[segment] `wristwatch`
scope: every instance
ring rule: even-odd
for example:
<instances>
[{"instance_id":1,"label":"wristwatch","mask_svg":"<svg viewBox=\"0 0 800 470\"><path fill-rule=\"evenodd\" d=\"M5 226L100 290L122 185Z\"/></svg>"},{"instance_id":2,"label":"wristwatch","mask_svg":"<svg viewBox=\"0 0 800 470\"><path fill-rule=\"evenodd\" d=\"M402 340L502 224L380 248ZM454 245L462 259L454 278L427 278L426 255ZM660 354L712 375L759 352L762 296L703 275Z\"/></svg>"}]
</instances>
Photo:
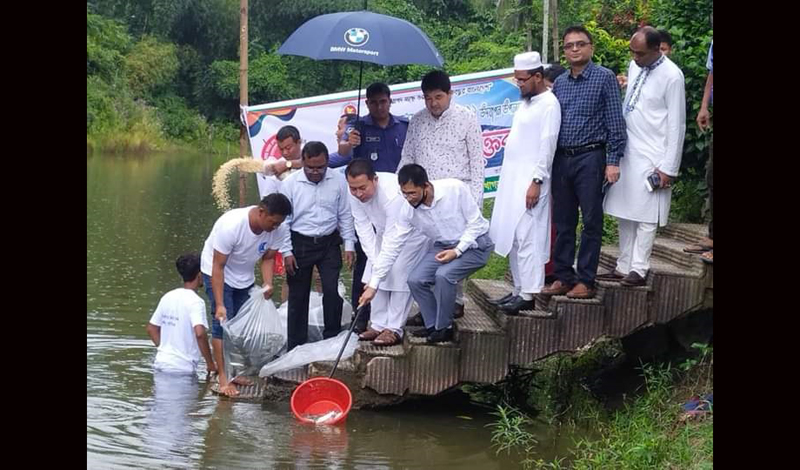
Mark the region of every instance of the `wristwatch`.
<instances>
[{"instance_id":1,"label":"wristwatch","mask_svg":"<svg viewBox=\"0 0 800 470\"><path fill-rule=\"evenodd\" d=\"M287 159L285 165L287 169L291 169L292 167L292 161Z\"/></svg>"},{"instance_id":2,"label":"wristwatch","mask_svg":"<svg viewBox=\"0 0 800 470\"><path fill-rule=\"evenodd\" d=\"M543 180L538 178L533 178L533 183L540 185L543 183Z\"/></svg>"}]
</instances>

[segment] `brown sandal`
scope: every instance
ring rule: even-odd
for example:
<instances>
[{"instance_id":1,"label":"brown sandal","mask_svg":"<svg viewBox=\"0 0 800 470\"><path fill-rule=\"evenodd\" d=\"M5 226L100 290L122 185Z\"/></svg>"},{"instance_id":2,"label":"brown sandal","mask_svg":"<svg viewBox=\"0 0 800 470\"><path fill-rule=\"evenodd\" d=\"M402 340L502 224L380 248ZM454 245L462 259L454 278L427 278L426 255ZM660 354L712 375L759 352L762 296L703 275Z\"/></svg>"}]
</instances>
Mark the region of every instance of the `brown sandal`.
<instances>
[{"instance_id":1,"label":"brown sandal","mask_svg":"<svg viewBox=\"0 0 800 470\"><path fill-rule=\"evenodd\" d=\"M372 344L376 346L382 346L380 347L388 346L392 346L397 344L401 342L400 336L388 329L384 329L378 336L378 337L373 340Z\"/></svg>"},{"instance_id":2,"label":"brown sandal","mask_svg":"<svg viewBox=\"0 0 800 470\"><path fill-rule=\"evenodd\" d=\"M359 341L371 341L378 337L382 333L374 329L370 328L366 330L368 331L362 332L364 333L359 334Z\"/></svg>"}]
</instances>

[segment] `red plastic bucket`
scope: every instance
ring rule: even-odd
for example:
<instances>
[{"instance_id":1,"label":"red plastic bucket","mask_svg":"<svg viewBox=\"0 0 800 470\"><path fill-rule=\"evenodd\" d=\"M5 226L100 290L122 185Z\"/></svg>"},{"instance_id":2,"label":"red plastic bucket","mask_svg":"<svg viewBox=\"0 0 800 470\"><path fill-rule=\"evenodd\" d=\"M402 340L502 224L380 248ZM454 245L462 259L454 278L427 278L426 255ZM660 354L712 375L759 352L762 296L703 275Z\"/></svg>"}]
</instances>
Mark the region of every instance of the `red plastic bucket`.
<instances>
[{"instance_id":1,"label":"red plastic bucket","mask_svg":"<svg viewBox=\"0 0 800 470\"><path fill-rule=\"evenodd\" d=\"M348 387L338 380L325 377L316 377L308 380L300 384L293 392L290 403L292 411L298 420L305 423L316 424L315 418L319 418L331 412L340 413L333 419L324 421L324 424L337 424L345 420L352 406L352 396Z\"/></svg>"}]
</instances>

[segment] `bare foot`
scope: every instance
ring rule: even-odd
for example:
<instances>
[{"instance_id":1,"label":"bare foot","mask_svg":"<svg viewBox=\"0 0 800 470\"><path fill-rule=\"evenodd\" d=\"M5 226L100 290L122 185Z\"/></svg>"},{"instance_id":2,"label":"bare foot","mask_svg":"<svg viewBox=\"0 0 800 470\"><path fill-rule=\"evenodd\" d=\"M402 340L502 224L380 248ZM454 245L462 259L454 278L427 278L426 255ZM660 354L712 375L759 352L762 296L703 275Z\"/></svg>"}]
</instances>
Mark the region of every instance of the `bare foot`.
<instances>
[{"instance_id":1,"label":"bare foot","mask_svg":"<svg viewBox=\"0 0 800 470\"><path fill-rule=\"evenodd\" d=\"M239 391L238 391L233 383L228 383L227 385L220 387L219 392L224 395L231 397L234 397L239 395Z\"/></svg>"},{"instance_id":2,"label":"bare foot","mask_svg":"<svg viewBox=\"0 0 800 470\"><path fill-rule=\"evenodd\" d=\"M248 378L244 376L236 376L232 381L232 383L245 386L249 386L253 385L253 381Z\"/></svg>"}]
</instances>

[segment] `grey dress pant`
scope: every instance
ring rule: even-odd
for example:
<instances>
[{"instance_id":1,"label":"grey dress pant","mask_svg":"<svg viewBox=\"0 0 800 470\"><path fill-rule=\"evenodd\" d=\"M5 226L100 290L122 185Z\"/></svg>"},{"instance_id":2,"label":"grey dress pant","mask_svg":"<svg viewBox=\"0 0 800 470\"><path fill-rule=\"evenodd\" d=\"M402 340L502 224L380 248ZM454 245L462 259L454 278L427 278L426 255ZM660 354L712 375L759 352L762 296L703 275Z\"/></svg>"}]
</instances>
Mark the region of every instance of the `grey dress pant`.
<instances>
[{"instance_id":1,"label":"grey dress pant","mask_svg":"<svg viewBox=\"0 0 800 470\"><path fill-rule=\"evenodd\" d=\"M456 284L487 264L494 245L487 233L476 239L478 246L467 250L459 257L446 264L439 263L434 256L443 250L454 248L458 242L446 243L436 241L428 252L411 272L408 278L408 283L412 296L419 306L426 328L444 329L452 326L456 295Z\"/></svg>"}]
</instances>

